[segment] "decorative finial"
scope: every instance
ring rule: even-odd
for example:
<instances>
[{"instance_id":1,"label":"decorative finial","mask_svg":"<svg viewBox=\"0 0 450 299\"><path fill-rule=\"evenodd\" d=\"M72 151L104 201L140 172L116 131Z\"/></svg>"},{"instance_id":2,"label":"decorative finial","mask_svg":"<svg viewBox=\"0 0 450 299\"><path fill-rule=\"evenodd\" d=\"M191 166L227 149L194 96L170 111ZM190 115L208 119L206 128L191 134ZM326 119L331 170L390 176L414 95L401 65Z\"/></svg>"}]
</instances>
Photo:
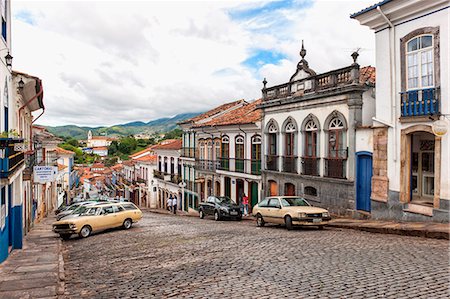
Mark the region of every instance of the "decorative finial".
<instances>
[{"instance_id":1,"label":"decorative finial","mask_svg":"<svg viewBox=\"0 0 450 299\"><path fill-rule=\"evenodd\" d=\"M262 80L263 86L264 90L266 87L267 81L265 77L263 81Z\"/></svg>"},{"instance_id":2,"label":"decorative finial","mask_svg":"<svg viewBox=\"0 0 450 299\"><path fill-rule=\"evenodd\" d=\"M358 48L356 51L351 54L352 59L353 57L354 63L354 64L358 63L356 62L359 55L358 51L360 50Z\"/></svg>"},{"instance_id":3,"label":"decorative finial","mask_svg":"<svg viewBox=\"0 0 450 299\"><path fill-rule=\"evenodd\" d=\"M303 60L306 55L306 51L304 47L304 42L302 39L302 47L300 52L300 56L301 56Z\"/></svg>"}]
</instances>

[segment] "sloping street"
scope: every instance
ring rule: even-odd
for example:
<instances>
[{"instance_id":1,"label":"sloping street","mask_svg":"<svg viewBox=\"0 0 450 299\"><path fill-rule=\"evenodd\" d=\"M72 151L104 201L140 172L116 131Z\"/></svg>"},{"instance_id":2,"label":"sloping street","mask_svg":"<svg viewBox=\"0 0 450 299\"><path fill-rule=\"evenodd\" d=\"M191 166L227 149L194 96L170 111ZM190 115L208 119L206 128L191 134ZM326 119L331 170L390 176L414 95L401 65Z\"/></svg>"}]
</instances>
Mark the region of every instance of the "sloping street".
<instances>
[{"instance_id":1,"label":"sloping street","mask_svg":"<svg viewBox=\"0 0 450 299\"><path fill-rule=\"evenodd\" d=\"M300 228L290 231L278 226L257 228L252 221L233 222L229 221L216 222L209 219L145 213L142 221L129 230L118 230L97 234L85 239L76 238L63 242L66 278L65 298L167 298L360 298L446 298L450 297L448 276L449 270L448 240L443 240L379 234L327 227L323 232L315 229Z\"/></svg>"}]
</instances>

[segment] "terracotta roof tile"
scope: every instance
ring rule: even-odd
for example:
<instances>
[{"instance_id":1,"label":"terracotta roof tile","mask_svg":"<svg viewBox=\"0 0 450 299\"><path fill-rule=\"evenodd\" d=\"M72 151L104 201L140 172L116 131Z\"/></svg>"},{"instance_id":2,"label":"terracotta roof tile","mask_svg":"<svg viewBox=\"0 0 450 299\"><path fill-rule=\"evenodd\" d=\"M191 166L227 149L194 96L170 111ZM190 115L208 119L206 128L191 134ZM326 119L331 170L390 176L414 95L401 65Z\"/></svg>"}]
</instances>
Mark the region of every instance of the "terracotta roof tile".
<instances>
[{"instance_id":1,"label":"terracotta roof tile","mask_svg":"<svg viewBox=\"0 0 450 299\"><path fill-rule=\"evenodd\" d=\"M90 167L93 168L105 168L105 165L102 163L95 163Z\"/></svg>"},{"instance_id":2,"label":"terracotta roof tile","mask_svg":"<svg viewBox=\"0 0 450 299\"><path fill-rule=\"evenodd\" d=\"M232 102L224 104L215 108L204 113L189 119L180 122L180 124L193 122L197 122L204 119L211 117L232 107L240 104L245 101L243 99Z\"/></svg>"},{"instance_id":3,"label":"terracotta roof tile","mask_svg":"<svg viewBox=\"0 0 450 299\"><path fill-rule=\"evenodd\" d=\"M177 150L182 148L182 140L180 139L176 139L169 143L165 143L159 144L154 147L155 150Z\"/></svg>"},{"instance_id":4,"label":"terracotta roof tile","mask_svg":"<svg viewBox=\"0 0 450 299\"><path fill-rule=\"evenodd\" d=\"M157 158L157 156L155 155L148 155L138 158L134 159L135 161L142 162L156 162Z\"/></svg>"},{"instance_id":5,"label":"terracotta roof tile","mask_svg":"<svg viewBox=\"0 0 450 299\"><path fill-rule=\"evenodd\" d=\"M151 151L152 153L153 147L156 145L151 145L146 148L129 156L131 158L141 155L148 152L150 153Z\"/></svg>"},{"instance_id":6,"label":"terracotta roof tile","mask_svg":"<svg viewBox=\"0 0 450 299\"><path fill-rule=\"evenodd\" d=\"M249 103L245 102L245 104L241 107L233 110L220 116L221 117L214 118L207 122L193 125L193 127L218 126L240 124L248 124L257 122L261 120L262 116L261 109L257 108L257 105L261 104L262 98L257 100Z\"/></svg>"},{"instance_id":7,"label":"terracotta roof tile","mask_svg":"<svg viewBox=\"0 0 450 299\"><path fill-rule=\"evenodd\" d=\"M102 146L98 146L100 147L92 147L92 150L108 150L108 147Z\"/></svg>"},{"instance_id":8,"label":"terracotta roof tile","mask_svg":"<svg viewBox=\"0 0 450 299\"><path fill-rule=\"evenodd\" d=\"M61 164L58 163L58 171L60 171L64 169L68 168L68 166Z\"/></svg>"},{"instance_id":9,"label":"terracotta roof tile","mask_svg":"<svg viewBox=\"0 0 450 299\"><path fill-rule=\"evenodd\" d=\"M73 155L72 154L74 155L75 153L71 151L63 149L64 148L56 147L56 152L59 154L69 154Z\"/></svg>"},{"instance_id":10,"label":"terracotta roof tile","mask_svg":"<svg viewBox=\"0 0 450 299\"><path fill-rule=\"evenodd\" d=\"M374 85L376 82L376 68L371 66L368 66L360 68L360 83L363 84L367 83L368 84Z\"/></svg>"}]
</instances>

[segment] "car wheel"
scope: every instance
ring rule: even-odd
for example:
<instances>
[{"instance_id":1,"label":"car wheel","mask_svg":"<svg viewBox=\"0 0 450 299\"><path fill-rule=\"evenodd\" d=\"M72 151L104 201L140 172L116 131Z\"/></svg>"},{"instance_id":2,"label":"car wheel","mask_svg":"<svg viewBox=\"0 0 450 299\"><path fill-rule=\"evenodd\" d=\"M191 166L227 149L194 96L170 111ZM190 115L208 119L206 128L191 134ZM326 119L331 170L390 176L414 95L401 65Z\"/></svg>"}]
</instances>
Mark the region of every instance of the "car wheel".
<instances>
[{"instance_id":1,"label":"car wheel","mask_svg":"<svg viewBox=\"0 0 450 299\"><path fill-rule=\"evenodd\" d=\"M124 230L125 229L127 229L131 228L132 224L132 220L130 219L126 219L123 223Z\"/></svg>"},{"instance_id":2,"label":"car wheel","mask_svg":"<svg viewBox=\"0 0 450 299\"><path fill-rule=\"evenodd\" d=\"M256 223L258 227L264 227L265 223L265 222L261 214L257 214L257 218Z\"/></svg>"},{"instance_id":3,"label":"car wheel","mask_svg":"<svg viewBox=\"0 0 450 299\"><path fill-rule=\"evenodd\" d=\"M289 215L285 217L285 223L287 230L291 230L293 229L292 220L292 219Z\"/></svg>"},{"instance_id":4,"label":"car wheel","mask_svg":"<svg viewBox=\"0 0 450 299\"><path fill-rule=\"evenodd\" d=\"M89 237L91 233L92 230L90 226L86 225L84 226L83 226L79 233L80 237L85 238Z\"/></svg>"},{"instance_id":5,"label":"car wheel","mask_svg":"<svg viewBox=\"0 0 450 299\"><path fill-rule=\"evenodd\" d=\"M242 216L238 216L236 219L236 220L241 221L242 221Z\"/></svg>"},{"instance_id":6,"label":"car wheel","mask_svg":"<svg viewBox=\"0 0 450 299\"><path fill-rule=\"evenodd\" d=\"M60 234L60 237L64 240L69 240L71 236L71 234Z\"/></svg>"},{"instance_id":7,"label":"car wheel","mask_svg":"<svg viewBox=\"0 0 450 299\"><path fill-rule=\"evenodd\" d=\"M324 228L324 226L320 225L322 226L318 226L319 231L320 230L323 230Z\"/></svg>"},{"instance_id":8,"label":"car wheel","mask_svg":"<svg viewBox=\"0 0 450 299\"><path fill-rule=\"evenodd\" d=\"M220 215L218 211L215 211L214 216L215 221L219 221L220 219Z\"/></svg>"},{"instance_id":9,"label":"car wheel","mask_svg":"<svg viewBox=\"0 0 450 299\"><path fill-rule=\"evenodd\" d=\"M199 217L200 219L204 219L204 214L202 210L200 210L199 213Z\"/></svg>"}]
</instances>

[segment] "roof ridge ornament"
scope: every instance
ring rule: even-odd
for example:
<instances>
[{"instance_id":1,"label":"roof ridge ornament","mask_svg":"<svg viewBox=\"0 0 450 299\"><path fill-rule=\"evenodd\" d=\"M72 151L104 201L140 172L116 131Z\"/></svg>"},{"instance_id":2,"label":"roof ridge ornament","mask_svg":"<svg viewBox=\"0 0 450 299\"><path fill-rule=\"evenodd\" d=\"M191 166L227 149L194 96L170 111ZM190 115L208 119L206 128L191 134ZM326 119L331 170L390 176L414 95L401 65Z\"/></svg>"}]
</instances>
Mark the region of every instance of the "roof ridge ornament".
<instances>
[{"instance_id":1,"label":"roof ridge ornament","mask_svg":"<svg viewBox=\"0 0 450 299\"><path fill-rule=\"evenodd\" d=\"M301 59L298 63L296 72L291 76L290 81L290 82L294 80L299 73L303 70L304 72L308 74L308 75L305 76L313 76L317 74L313 70L309 68L309 65L305 57L307 53L307 52L304 46L304 40L302 40L302 44L301 49L299 53L301 57Z\"/></svg>"}]
</instances>

